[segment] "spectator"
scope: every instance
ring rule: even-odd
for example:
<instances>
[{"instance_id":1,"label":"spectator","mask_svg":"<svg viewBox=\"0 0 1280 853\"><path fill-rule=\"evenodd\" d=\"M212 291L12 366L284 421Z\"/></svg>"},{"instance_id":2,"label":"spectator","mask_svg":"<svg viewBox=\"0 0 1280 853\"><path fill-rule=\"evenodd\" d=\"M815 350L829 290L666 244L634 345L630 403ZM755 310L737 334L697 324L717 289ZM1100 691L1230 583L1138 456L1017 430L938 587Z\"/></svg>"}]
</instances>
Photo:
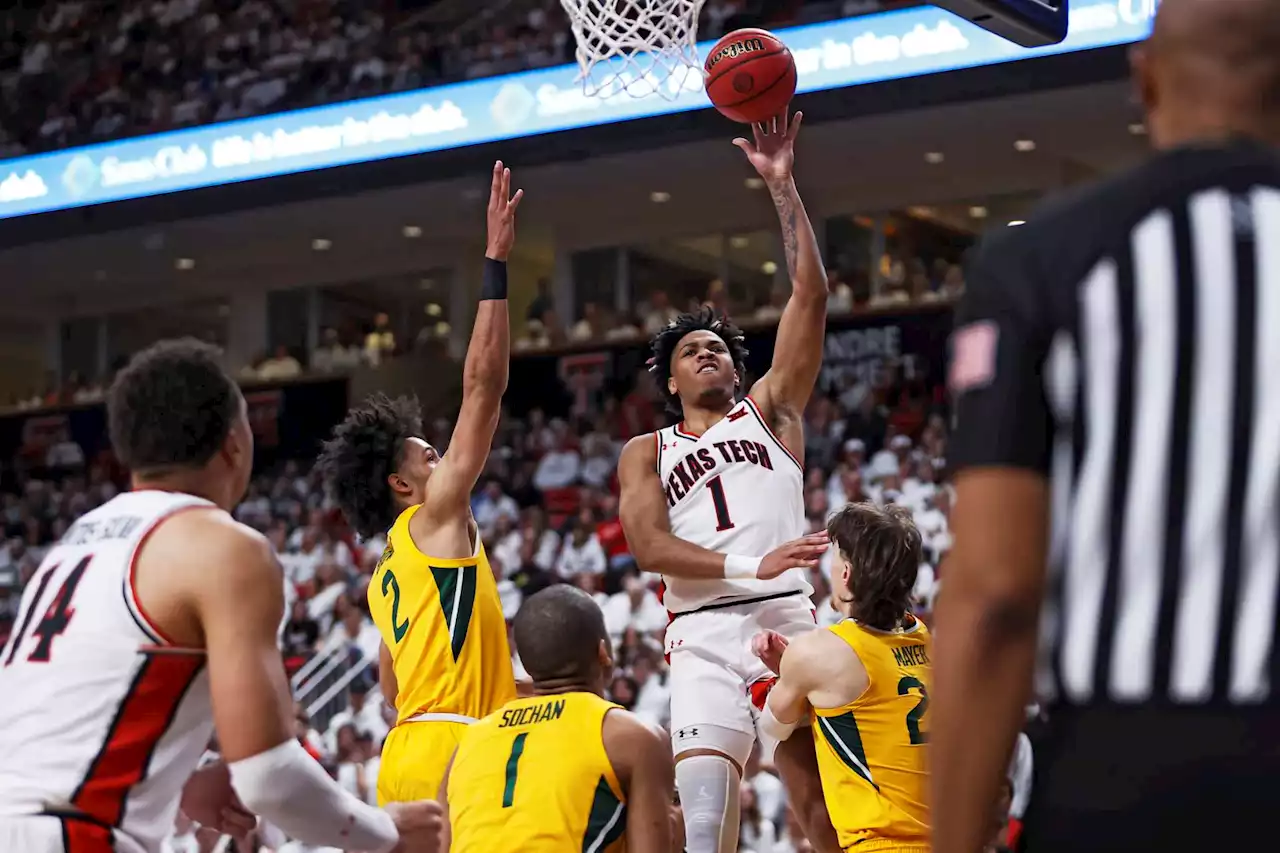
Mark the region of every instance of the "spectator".
<instances>
[{"instance_id":1,"label":"spectator","mask_svg":"<svg viewBox=\"0 0 1280 853\"><path fill-rule=\"evenodd\" d=\"M832 315L847 314L852 312L855 306L852 288L843 281L836 269L827 269L828 294L827 311Z\"/></svg>"},{"instance_id":2,"label":"spectator","mask_svg":"<svg viewBox=\"0 0 1280 853\"><path fill-rule=\"evenodd\" d=\"M503 493L500 481L496 479L489 479L480 493L473 499L472 509L475 520L482 530L491 530L499 519L504 518L514 522L519 516L519 508L511 497Z\"/></svg>"},{"instance_id":3,"label":"spectator","mask_svg":"<svg viewBox=\"0 0 1280 853\"><path fill-rule=\"evenodd\" d=\"M322 333L320 345L313 351L311 358L311 369L321 372L344 372L357 368L361 362L362 354L358 347L344 345L336 329L327 327Z\"/></svg>"},{"instance_id":4,"label":"spectator","mask_svg":"<svg viewBox=\"0 0 1280 853\"><path fill-rule=\"evenodd\" d=\"M330 753L338 751L340 731L346 727L351 727L353 739L358 733L366 733L372 736L373 740L380 743L389 731L389 727L383 717L381 709L382 703L380 693L375 697L370 697L370 685L360 677L351 683L348 707L334 715L331 719L325 737L325 744Z\"/></svg>"},{"instance_id":5,"label":"spectator","mask_svg":"<svg viewBox=\"0 0 1280 853\"><path fill-rule=\"evenodd\" d=\"M264 381L276 381L295 378L302 374L302 367L298 360L290 354L288 347L279 344L276 348L274 355L264 361L258 369L258 377Z\"/></svg>"},{"instance_id":6,"label":"spectator","mask_svg":"<svg viewBox=\"0 0 1280 853\"><path fill-rule=\"evenodd\" d=\"M680 312L671 304L665 290L655 290L650 293L647 307L643 312L643 330L646 334L651 336L655 334L678 317Z\"/></svg>"},{"instance_id":7,"label":"spectator","mask_svg":"<svg viewBox=\"0 0 1280 853\"><path fill-rule=\"evenodd\" d=\"M563 422L558 421L552 426L556 436L556 447L545 454L539 462L533 478L533 485L541 492L564 488L578 482L581 472L581 458L575 447L575 441Z\"/></svg>"},{"instance_id":8,"label":"spectator","mask_svg":"<svg viewBox=\"0 0 1280 853\"><path fill-rule=\"evenodd\" d=\"M606 326L602 311L599 305L594 302L586 302L583 306L583 316L573 327L570 333L570 340L577 342L603 339Z\"/></svg>"},{"instance_id":9,"label":"spectator","mask_svg":"<svg viewBox=\"0 0 1280 853\"><path fill-rule=\"evenodd\" d=\"M316 649L320 634L319 623L309 614L306 601L299 599L293 602L283 634L282 645L286 659L306 659Z\"/></svg>"},{"instance_id":10,"label":"spectator","mask_svg":"<svg viewBox=\"0 0 1280 853\"><path fill-rule=\"evenodd\" d=\"M581 479L584 484L597 488L604 488L612 478L617 466L618 450L604 433L592 432L582 439Z\"/></svg>"},{"instance_id":11,"label":"spectator","mask_svg":"<svg viewBox=\"0 0 1280 853\"><path fill-rule=\"evenodd\" d=\"M602 577L607 567L605 554L594 532L594 520L590 511L584 508L573 526L570 535L563 545L556 566L556 573L565 578L572 578L579 575Z\"/></svg>"},{"instance_id":12,"label":"spectator","mask_svg":"<svg viewBox=\"0 0 1280 853\"><path fill-rule=\"evenodd\" d=\"M741 782L739 849L740 853L773 853L777 843L776 833L773 823L762 816L754 787L748 782Z\"/></svg>"},{"instance_id":13,"label":"spectator","mask_svg":"<svg viewBox=\"0 0 1280 853\"><path fill-rule=\"evenodd\" d=\"M396 341L395 336L390 327L389 315L384 312L380 312L376 315L373 329L366 335L364 350L365 359L371 366L378 366L384 359L392 357L396 350Z\"/></svg>"},{"instance_id":14,"label":"spectator","mask_svg":"<svg viewBox=\"0 0 1280 853\"><path fill-rule=\"evenodd\" d=\"M75 470L83 468L85 463L84 451L79 444L72 439L68 431L64 429L59 433L57 441L51 445L47 453L45 461L46 466L53 469Z\"/></svg>"}]
</instances>

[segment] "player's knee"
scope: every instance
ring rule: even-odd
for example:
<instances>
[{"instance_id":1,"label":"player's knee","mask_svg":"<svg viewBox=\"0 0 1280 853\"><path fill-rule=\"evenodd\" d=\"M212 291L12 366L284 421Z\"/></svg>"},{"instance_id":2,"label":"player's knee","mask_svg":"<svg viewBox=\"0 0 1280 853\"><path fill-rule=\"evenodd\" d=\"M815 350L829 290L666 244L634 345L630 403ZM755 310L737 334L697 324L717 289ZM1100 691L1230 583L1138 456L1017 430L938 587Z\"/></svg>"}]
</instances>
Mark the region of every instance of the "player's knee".
<instances>
[{"instance_id":1,"label":"player's knee","mask_svg":"<svg viewBox=\"0 0 1280 853\"><path fill-rule=\"evenodd\" d=\"M723 754L706 751L700 751L694 754L683 755L676 765L676 779L685 823L686 849L691 853L735 853L737 842L741 773L730 758Z\"/></svg>"}]
</instances>

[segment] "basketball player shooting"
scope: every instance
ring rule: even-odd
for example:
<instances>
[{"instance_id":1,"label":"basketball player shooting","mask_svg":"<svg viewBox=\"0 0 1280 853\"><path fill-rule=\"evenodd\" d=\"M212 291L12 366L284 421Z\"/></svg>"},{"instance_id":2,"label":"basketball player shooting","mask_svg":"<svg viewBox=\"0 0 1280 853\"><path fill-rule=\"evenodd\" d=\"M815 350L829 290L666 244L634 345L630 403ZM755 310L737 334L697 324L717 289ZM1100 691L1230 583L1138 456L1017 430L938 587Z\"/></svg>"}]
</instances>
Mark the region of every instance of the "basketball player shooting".
<instances>
[{"instance_id":1,"label":"basketball player shooting","mask_svg":"<svg viewBox=\"0 0 1280 853\"><path fill-rule=\"evenodd\" d=\"M0 850L27 853L157 853L173 825L183 787L198 765L215 726L231 784L201 784L205 812L215 816L240 802L294 838L309 845L364 851L437 851L442 813L436 802L402 803L379 811L344 791L301 746L295 734L292 697L276 635L284 615L282 572L267 539L230 516L250 481L254 446L244 398L213 347L189 340L160 343L136 355L114 382L106 404L113 450L132 473L132 489L81 517L47 554L24 596L17 626L0 663Z\"/></svg>"},{"instance_id":2,"label":"basketball player shooting","mask_svg":"<svg viewBox=\"0 0 1280 853\"><path fill-rule=\"evenodd\" d=\"M651 370L662 384L672 410L683 418L680 425L631 439L619 460L622 524L640 568L664 575L664 603L672 615L665 642L671 667L673 749L690 853L730 853L737 849L740 779L758 733L751 695L763 702L771 674L750 650L751 637L768 629L789 637L816 628L805 570L815 567L829 543L825 532L806 537L803 504L803 413L815 385L822 357L827 295L824 269L816 239L792 177L794 143L803 117L783 115L753 127L754 141L734 139L767 184L779 216L793 290L779 324L772 366L743 401L736 400L746 354L739 329L709 309L677 319L653 339ZM802 732L779 750L775 759L811 841L818 850L840 850L823 805L812 737ZM761 737L764 757L770 757L777 742Z\"/></svg>"}]
</instances>

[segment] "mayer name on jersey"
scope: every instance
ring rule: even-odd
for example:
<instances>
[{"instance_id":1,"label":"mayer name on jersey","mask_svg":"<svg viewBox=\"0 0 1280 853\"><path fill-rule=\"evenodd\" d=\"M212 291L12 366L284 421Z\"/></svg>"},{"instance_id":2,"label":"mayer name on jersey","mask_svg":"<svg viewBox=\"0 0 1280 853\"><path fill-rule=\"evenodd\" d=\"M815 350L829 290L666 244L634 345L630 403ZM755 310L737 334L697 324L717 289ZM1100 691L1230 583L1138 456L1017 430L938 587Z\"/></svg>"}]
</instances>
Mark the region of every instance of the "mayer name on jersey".
<instances>
[{"instance_id":1,"label":"mayer name on jersey","mask_svg":"<svg viewBox=\"0 0 1280 853\"><path fill-rule=\"evenodd\" d=\"M209 743L213 728L204 651L174 647L148 618L134 595L133 572L137 551L159 523L179 512L194 508L213 509L215 505L194 496L158 491L125 492L77 520L46 556L25 591L13 634L0 659L0 819L45 814L78 815L84 820L64 821L64 838L97 840L81 846L85 851L154 852L173 826L181 791ZM94 834L93 826L111 828L113 839Z\"/></svg>"},{"instance_id":2,"label":"mayer name on jersey","mask_svg":"<svg viewBox=\"0 0 1280 853\"><path fill-rule=\"evenodd\" d=\"M806 534L802 467L767 425L751 397L746 397L700 437L686 432L682 424L656 432L658 474L667 499L671 530L675 536L713 551L760 558L783 544ZM774 579L703 580L664 578L664 606L673 613L688 613L710 603L760 597L795 591L809 595L812 591L801 570L791 570Z\"/></svg>"},{"instance_id":3,"label":"mayer name on jersey","mask_svg":"<svg viewBox=\"0 0 1280 853\"><path fill-rule=\"evenodd\" d=\"M569 849L594 853L622 853L625 849L626 814L625 797L605 749L602 732L605 716L618 706L592 693L576 692L516 699L465 731L455 757L447 789L453 853L560 853Z\"/></svg>"},{"instance_id":4,"label":"mayer name on jersey","mask_svg":"<svg viewBox=\"0 0 1280 853\"><path fill-rule=\"evenodd\" d=\"M825 801L842 848L863 851L909 849L928 849L930 828L927 795L928 688L931 681L928 629L914 617L910 628L886 633L847 619L828 629L852 648L867 670L868 685L860 697L842 708L815 710L812 726Z\"/></svg>"}]
</instances>

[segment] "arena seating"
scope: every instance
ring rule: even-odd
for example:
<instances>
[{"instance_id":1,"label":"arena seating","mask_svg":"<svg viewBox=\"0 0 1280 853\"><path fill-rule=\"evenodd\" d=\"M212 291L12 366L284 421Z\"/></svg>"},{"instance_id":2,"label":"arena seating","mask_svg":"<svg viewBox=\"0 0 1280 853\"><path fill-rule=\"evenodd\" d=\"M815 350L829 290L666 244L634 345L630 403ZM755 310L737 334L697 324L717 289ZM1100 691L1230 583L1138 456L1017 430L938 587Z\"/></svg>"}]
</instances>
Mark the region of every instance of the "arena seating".
<instances>
[{"instance_id":1,"label":"arena seating","mask_svg":"<svg viewBox=\"0 0 1280 853\"><path fill-rule=\"evenodd\" d=\"M117 0L113 2L62 1L45 4L24 3L0 13L0 159L44 151L571 62L572 41L559 0L511 0L486 4L478 15L471 5L439 2L404 10L392 2L359 3L354 0ZM702 13L700 36L711 39L737 27L806 23L909 4L914 0L709 0Z\"/></svg>"}]
</instances>

